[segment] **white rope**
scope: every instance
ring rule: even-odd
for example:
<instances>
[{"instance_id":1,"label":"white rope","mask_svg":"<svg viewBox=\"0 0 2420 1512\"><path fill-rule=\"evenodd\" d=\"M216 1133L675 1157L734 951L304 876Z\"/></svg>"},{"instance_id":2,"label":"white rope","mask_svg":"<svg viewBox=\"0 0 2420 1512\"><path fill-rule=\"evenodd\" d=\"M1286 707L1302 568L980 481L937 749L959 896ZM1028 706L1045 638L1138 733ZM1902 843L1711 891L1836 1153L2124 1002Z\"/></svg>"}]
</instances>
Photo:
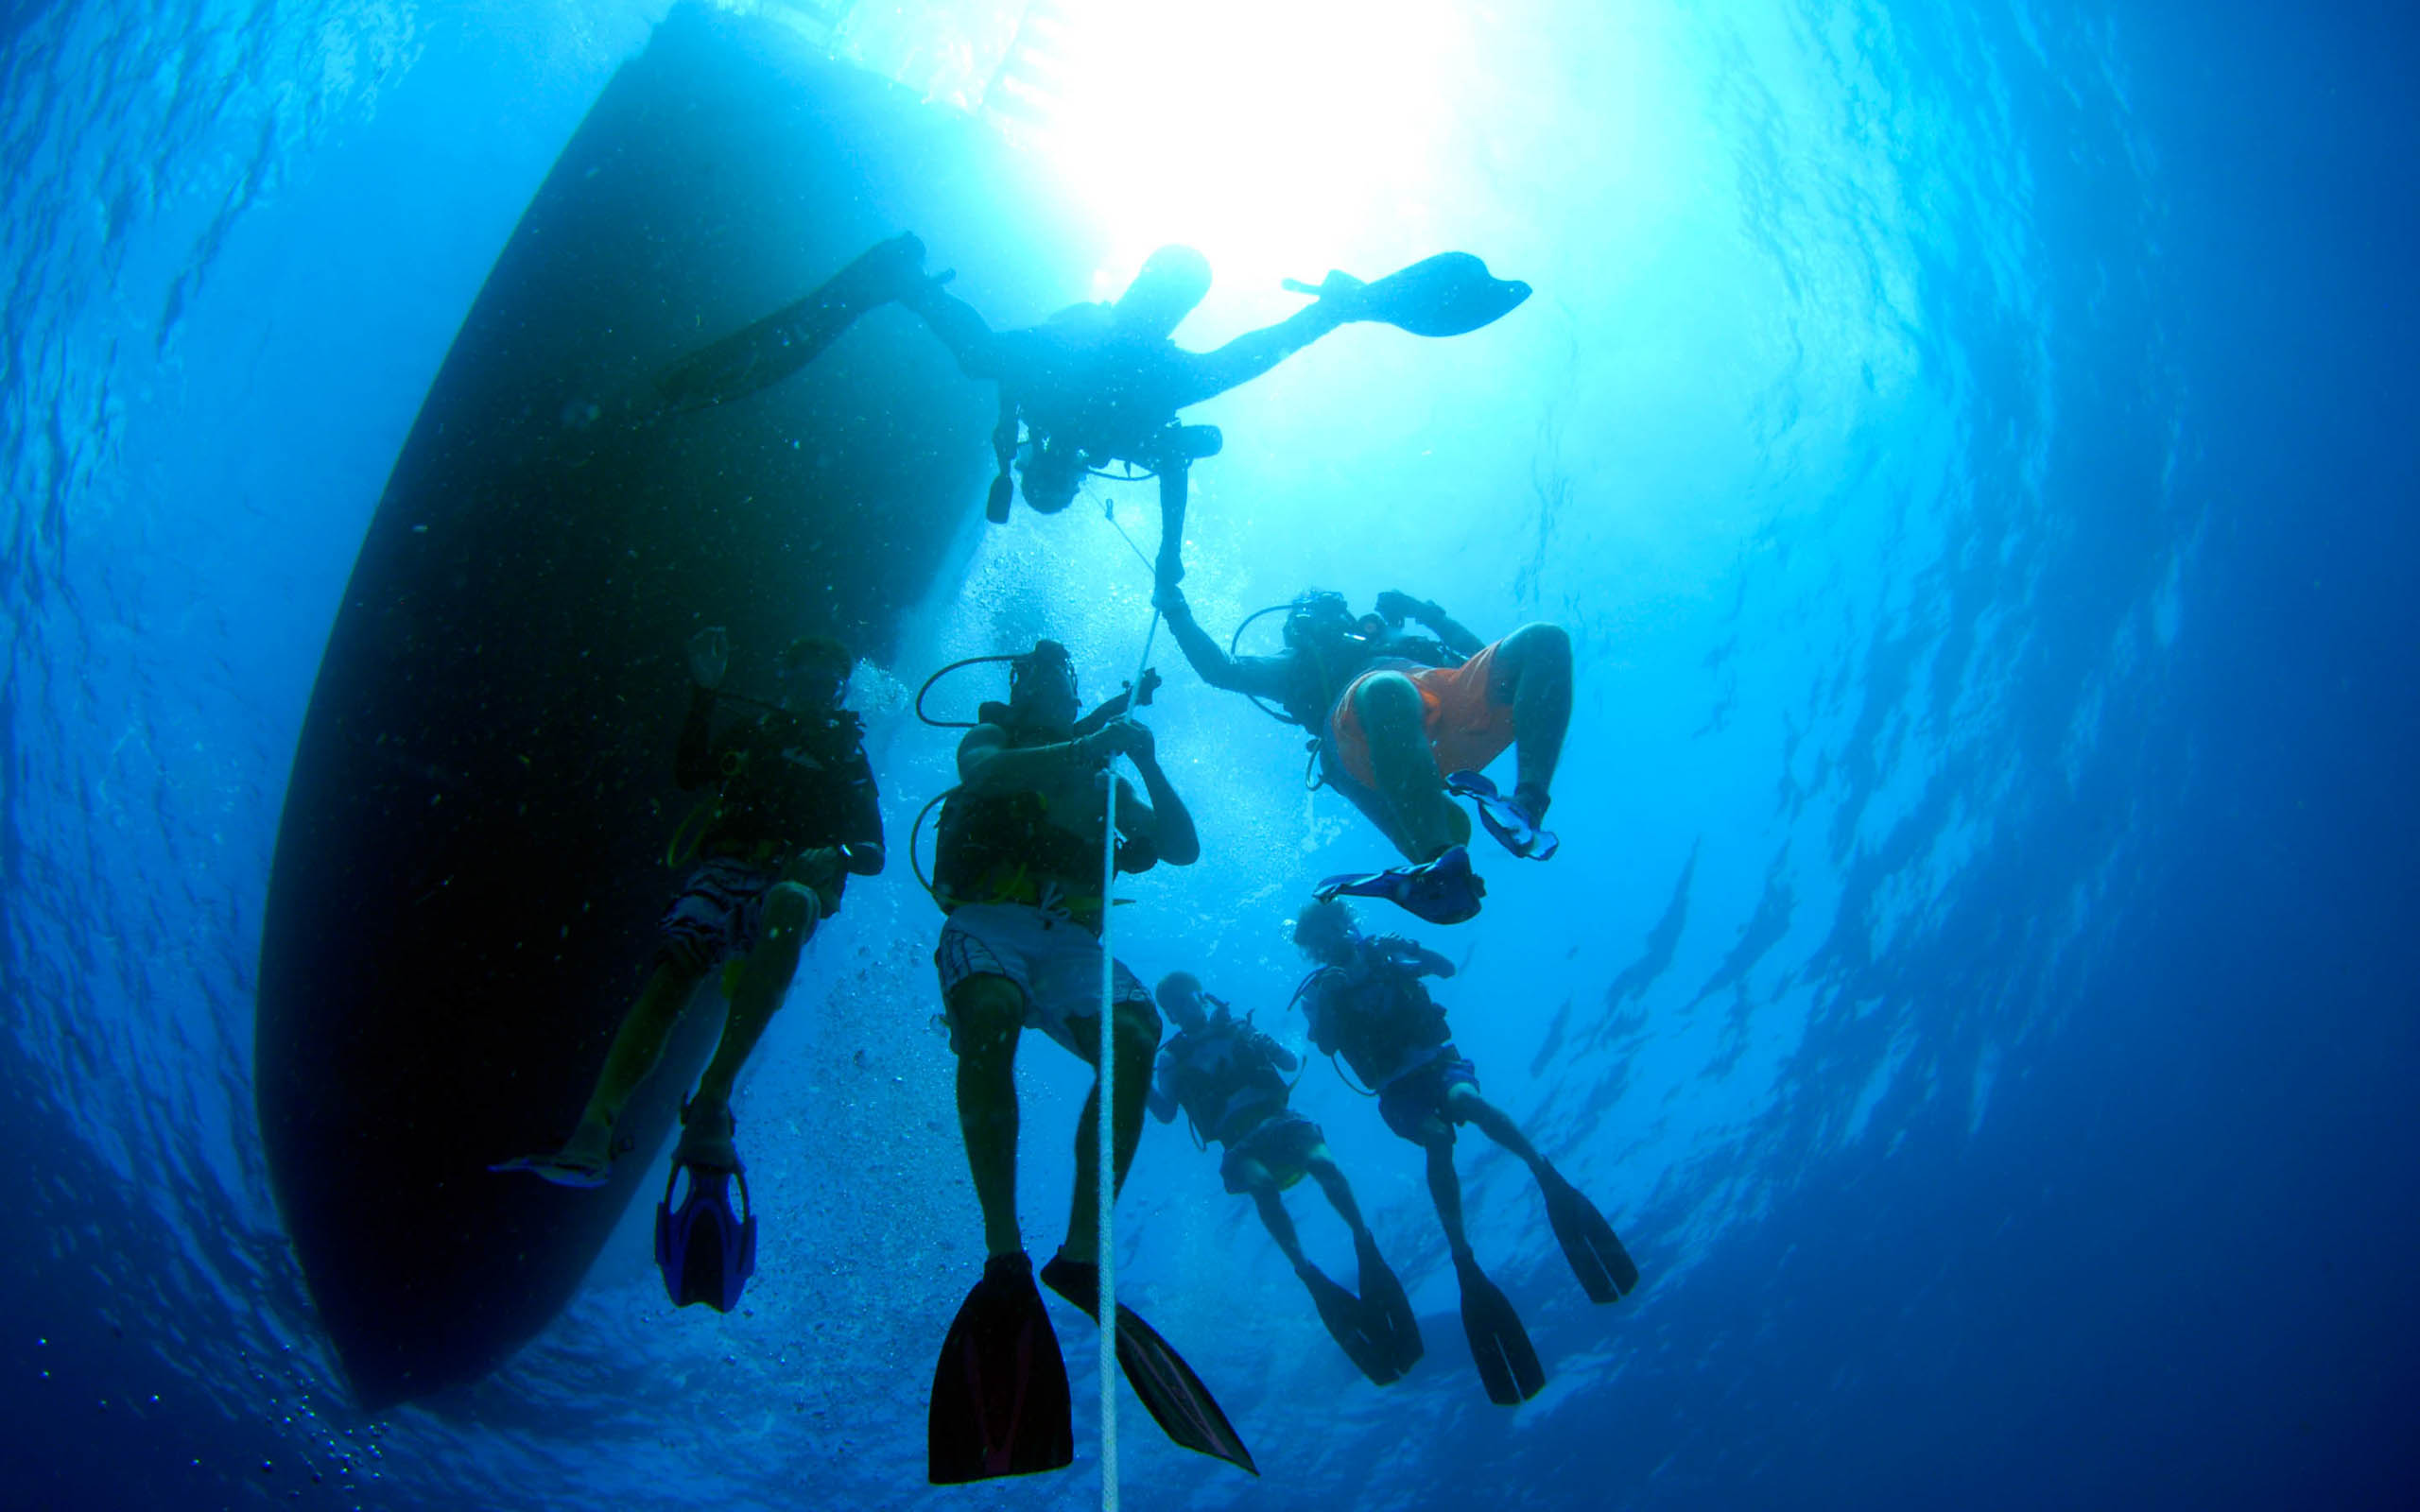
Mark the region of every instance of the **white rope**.
<instances>
[{"instance_id":1,"label":"white rope","mask_svg":"<svg viewBox=\"0 0 2420 1512\"><path fill-rule=\"evenodd\" d=\"M1112 926L1116 853L1117 777L1114 765L1107 771L1099 939L1101 962L1098 1068L1099 1116L1097 1136L1097 1261L1098 1275L1098 1361L1101 1433L1101 1512L1118 1512L1116 1322L1113 1216L1116 1184L1115 1159L1115 1067L1114 1027L1115 1002ZM1130 702L1124 717L1133 717L1133 697L1142 687L1161 614L1155 607L1135 678L1129 687Z\"/></svg>"}]
</instances>

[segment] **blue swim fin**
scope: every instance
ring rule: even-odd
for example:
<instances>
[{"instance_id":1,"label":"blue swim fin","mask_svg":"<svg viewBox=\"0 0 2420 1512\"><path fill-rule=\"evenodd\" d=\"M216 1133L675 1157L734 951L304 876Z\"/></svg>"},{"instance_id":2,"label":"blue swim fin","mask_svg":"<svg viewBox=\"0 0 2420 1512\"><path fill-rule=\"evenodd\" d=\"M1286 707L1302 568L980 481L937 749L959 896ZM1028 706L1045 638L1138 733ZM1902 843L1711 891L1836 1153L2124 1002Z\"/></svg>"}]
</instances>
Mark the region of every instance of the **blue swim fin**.
<instances>
[{"instance_id":1,"label":"blue swim fin","mask_svg":"<svg viewBox=\"0 0 2420 1512\"><path fill-rule=\"evenodd\" d=\"M1508 850L1517 857L1546 861L1560 848L1557 835L1545 830L1517 799L1501 795L1493 781L1478 771L1466 769L1454 772L1445 779L1448 792L1472 799L1483 827Z\"/></svg>"},{"instance_id":2,"label":"blue swim fin","mask_svg":"<svg viewBox=\"0 0 2420 1512\"><path fill-rule=\"evenodd\" d=\"M655 1256L669 1299L679 1307L700 1303L725 1314L736 1305L753 1268L758 1227L743 1173L735 1160L729 1171L691 1166L675 1160L655 1219ZM684 1172L689 1178L688 1194L675 1209L672 1194ZM738 1182L742 1211L734 1212L728 1188L735 1178Z\"/></svg>"},{"instance_id":3,"label":"blue swim fin","mask_svg":"<svg viewBox=\"0 0 2420 1512\"><path fill-rule=\"evenodd\" d=\"M1484 882L1471 868L1466 848L1456 845L1427 863L1372 873L1341 874L1324 879L1313 892L1322 902L1340 894L1387 900L1432 924L1452 924L1468 920L1479 913L1485 891Z\"/></svg>"}]
</instances>

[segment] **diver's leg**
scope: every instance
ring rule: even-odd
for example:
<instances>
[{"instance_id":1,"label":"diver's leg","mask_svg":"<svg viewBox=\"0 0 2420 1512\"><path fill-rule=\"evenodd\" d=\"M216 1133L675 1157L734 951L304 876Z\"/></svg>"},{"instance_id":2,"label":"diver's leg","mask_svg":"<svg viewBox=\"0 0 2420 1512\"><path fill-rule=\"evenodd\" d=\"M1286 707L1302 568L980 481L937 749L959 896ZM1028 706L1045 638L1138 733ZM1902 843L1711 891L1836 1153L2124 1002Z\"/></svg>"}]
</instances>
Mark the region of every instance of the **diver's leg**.
<instances>
[{"instance_id":1,"label":"diver's leg","mask_svg":"<svg viewBox=\"0 0 2420 1512\"><path fill-rule=\"evenodd\" d=\"M1369 1236L1369 1230L1344 1175L1322 1144L1307 1158L1305 1163L1308 1173L1318 1184L1330 1204L1348 1226L1358 1243Z\"/></svg>"},{"instance_id":2,"label":"diver's leg","mask_svg":"<svg viewBox=\"0 0 2420 1512\"><path fill-rule=\"evenodd\" d=\"M1305 306L1280 323L1245 334L1208 352L1173 352L1171 359L1182 366L1173 386L1179 401L1171 407L1178 410L1207 399L1268 371L1281 361L1346 322L1351 318L1346 302L1323 300Z\"/></svg>"},{"instance_id":3,"label":"diver's leg","mask_svg":"<svg viewBox=\"0 0 2420 1512\"><path fill-rule=\"evenodd\" d=\"M717 1048L692 1098L692 1113L726 1110L736 1076L784 1001L804 944L822 915L817 895L797 883L782 883L768 890L758 941L747 956L730 1005Z\"/></svg>"},{"instance_id":4,"label":"diver's leg","mask_svg":"<svg viewBox=\"0 0 2420 1512\"><path fill-rule=\"evenodd\" d=\"M670 1033L703 976L702 971L667 959L657 966L635 1003L626 1014L576 1130L562 1150L565 1158L601 1169L612 1162L612 1126L628 1101L658 1063Z\"/></svg>"},{"instance_id":5,"label":"diver's leg","mask_svg":"<svg viewBox=\"0 0 2420 1512\"><path fill-rule=\"evenodd\" d=\"M1353 692L1356 711L1367 737L1376 787L1396 816L1394 831L1409 860L1426 863L1450 847L1468 843L1471 830L1470 816L1448 796L1425 729L1423 700L1411 679L1398 673L1376 673L1359 679Z\"/></svg>"},{"instance_id":6,"label":"diver's leg","mask_svg":"<svg viewBox=\"0 0 2420 1512\"><path fill-rule=\"evenodd\" d=\"M924 248L911 233L878 243L802 299L673 364L655 379L659 394L673 410L682 411L729 402L778 383L815 359L868 309L925 284L920 269Z\"/></svg>"},{"instance_id":7,"label":"diver's leg","mask_svg":"<svg viewBox=\"0 0 2420 1512\"><path fill-rule=\"evenodd\" d=\"M1264 1226L1292 1266L1299 1272L1306 1263L1296 1229L1273 1177L1264 1165L1256 1160L1243 1163L1239 1176L1254 1203Z\"/></svg>"},{"instance_id":8,"label":"diver's leg","mask_svg":"<svg viewBox=\"0 0 2420 1512\"><path fill-rule=\"evenodd\" d=\"M1115 1101L1113 1124L1115 1180L1120 1190L1141 1136L1161 1031L1156 1010L1123 1000L1117 1005L1115 1022ZM1098 1078L1080 1116L1076 1152L1076 1177L1064 1253L1089 1263L1098 1246L1098 1159L1099 1098ZM1098 1064L1098 1014L1091 1019L1070 1021L1071 1035L1088 1062Z\"/></svg>"},{"instance_id":9,"label":"diver's leg","mask_svg":"<svg viewBox=\"0 0 2420 1512\"><path fill-rule=\"evenodd\" d=\"M1453 1162L1454 1141L1450 1130L1439 1125L1439 1136L1422 1141L1426 1156L1426 1174L1433 1199L1452 1253L1460 1257L1468 1257L1472 1251L1465 1232L1461 1186Z\"/></svg>"},{"instance_id":10,"label":"diver's leg","mask_svg":"<svg viewBox=\"0 0 2420 1512\"><path fill-rule=\"evenodd\" d=\"M959 1057L956 1089L959 1115L972 1178L983 1216L988 1255L1016 1254L1023 1250L1016 1214L1016 1156L1020 1117L1013 1080L1014 1057L1027 1006L1023 990L1008 977L982 973L965 978L949 995L954 1045Z\"/></svg>"},{"instance_id":11,"label":"diver's leg","mask_svg":"<svg viewBox=\"0 0 2420 1512\"><path fill-rule=\"evenodd\" d=\"M1351 777L1349 773L1327 774L1324 785L1344 797L1407 858L1416 859L1416 842L1402 831L1392 806L1380 795Z\"/></svg>"},{"instance_id":12,"label":"diver's leg","mask_svg":"<svg viewBox=\"0 0 2420 1512\"><path fill-rule=\"evenodd\" d=\"M1448 1091L1445 1102L1448 1118L1471 1125L1522 1160L1542 1181L1551 1167L1506 1114L1486 1100L1469 1084L1457 1084Z\"/></svg>"},{"instance_id":13,"label":"diver's leg","mask_svg":"<svg viewBox=\"0 0 2420 1512\"><path fill-rule=\"evenodd\" d=\"M1542 817L1571 716L1573 698L1573 655L1569 635L1561 626L1540 623L1522 627L1499 644L1493 660L1491 696L1512 707L1516 744L1516 799L1534 822Z\"/></svg>"}]
</instances>

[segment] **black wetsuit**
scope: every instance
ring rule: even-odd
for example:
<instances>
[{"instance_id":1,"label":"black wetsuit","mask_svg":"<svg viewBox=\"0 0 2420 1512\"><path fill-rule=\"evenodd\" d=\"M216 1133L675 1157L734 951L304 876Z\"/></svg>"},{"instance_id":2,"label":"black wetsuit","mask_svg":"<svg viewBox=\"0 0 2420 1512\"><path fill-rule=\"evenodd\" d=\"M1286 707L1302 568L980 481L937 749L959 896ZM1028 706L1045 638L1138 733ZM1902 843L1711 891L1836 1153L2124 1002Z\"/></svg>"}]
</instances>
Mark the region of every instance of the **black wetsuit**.
<instances>
[{"instance_id":1,"label":"black wetsuit","mask_svg":"<svg viewBox=\"0 0 2420 1512\"><path fill-rule=\"evenodd\" d=\"M1183 1111L1205 1143L1229 1143L1241 1138L1270 1116L1286 1110L1291 1089L1284 1074L1299 1068L1299 1058L1271 1039L1222 1011L1198 1030L1183 1030L1162 1047L1153 1100Z\"/></svg>"},{"instance_id":2,"label":"black wetsuit","mask_svg":"<svg viewBox=\"0 0 2420 1512\"><path fill-rule=\"evenodd\" d=\"M845 709L817 718L781 708L712 734L715 691L698 687L694 692L676 751L675 775L683 790L714 785L717 794L697 847L701 857L730 856L776 871L799 850L841 846L878 848L884 838L875 783L862 747L862 721Z\"/></svg>"},{"instance_id":3,"label":"black wetsuit","mask_svg":"<svg viewBox=\"0 0 2420 1512\"><path fill-rule=\"evenodd\" d=\"M1312 1041L1323 1053L1341 1055L1366 1087L1376 1089L1427 1061L1451 1045L1444 1009L1430 996L1419 978L1447 965L1443 958L1398 936L1359 940L1352 966L1322 968L1306 984L1303 996Z\"/></svg>"},{"instance_id":4,"label":"black wetsuit","mask_svg":"<svg viewBox=\"0 0 2420 1512\"><path fill-rule=\"evenodd\" d=\"M1049 821L1044 795L1029 788L980 793L959 786L945 799L937 826L933 893L945 913L965 904L1008 902L1042 906L1055 902L1087 928L1098 930L1100 901L1096 891L1068 892L1060 879L1099 876L1100 846ZM1140 873L1157 864L1157 852L1148 840L1123 835L1116 844L1115 865L1120 873Z\"/></svg>"}]
</instances>

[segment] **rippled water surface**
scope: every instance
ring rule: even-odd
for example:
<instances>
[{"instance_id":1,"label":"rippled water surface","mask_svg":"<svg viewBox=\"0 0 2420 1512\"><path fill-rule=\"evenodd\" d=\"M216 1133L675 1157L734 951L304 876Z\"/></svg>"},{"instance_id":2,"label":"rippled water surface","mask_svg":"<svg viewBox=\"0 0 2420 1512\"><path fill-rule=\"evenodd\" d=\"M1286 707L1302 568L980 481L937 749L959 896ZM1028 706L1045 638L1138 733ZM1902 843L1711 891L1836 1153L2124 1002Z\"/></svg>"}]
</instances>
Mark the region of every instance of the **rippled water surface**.
<instances>
[{"instance_id":1,"label":"rippled water surface","mask_svg":"<svg viewBox=\"0 0 2420 1512\"><path fill-rule=\"evenodd\" d=\"M1536 1338L1552 1383L1517 1414L1489 1407L1470 1373L1417 1154L1322 1066L1301 1085L1424 1314L1428 1361L1383 1393L1353 1374L1216 1161L1154 1125L1122 1206L1123 1287L1217 1387L1266 1471L1253 1482L1168 1448L1130 1410L1121 1457L1133 1505L1322 1507L2401 1505L2414 1481L2413 1130L2412 433L2413 35L2402 10L1918 4L857 5L762 7L782 42L886 76L1061 174L1115 291L1159 241L1201 246L1220 283L1183 335L1201 346L1292 309L1276 282L1468 247L1538 291L1512 318L1446 346L1350 330L1201 411L1229 442L1196 476L1188 593L1214 628L1310 584L1431 596L1489 636L1538 618L1571 628L1581 671L1550 867L1493 867L1488 911L1445 944L1464 970L1441 994L1487 1089L1621 1227L1648 1283L1616 1310L1576 1294L1518 1163L1464 1142L1475 1238ZM0 1263L0 1501L38 1506L1077 1505L1098 1499L1089 1340L1066 1333L1080 1412L1075 1470L977 1493L924 1486L922 1428L933 1349L978 1253L928 964L935 914L896 865L816 944L737 1103L768 1232L748 1308L722 1318L666 1307L635 1208L558 1323L487 1383L370 1418L352 1404L280 1225L251 1110L251 996L279 806L321 644L395 454L485 272L584 111L662 17L661 5L55 4L0 17L2 804L10 1245ZM1148 980L1183 966L1300 1041L1286 920L1319 876L1373 863L1371 837L1340 800L1301 791L1299 738L1198 683L1165 648L1159 745L1203 821L1205 863L1137 881L1120 948ZM910 633L859 674L894 844L948 771L948 739L909 717L905 692L942 662L1049 627L1105 688L1141 653L1150 584L1098 507L1148 533L1143 490L1100 484L1095 507L974 533ZM1078 1074L1037 1045L1028 1060L1028 1227L1063 1203ZM1299 1201L1312 1253L1343 1261L1341 1230Z\"/></svg>"}]
</instances>

